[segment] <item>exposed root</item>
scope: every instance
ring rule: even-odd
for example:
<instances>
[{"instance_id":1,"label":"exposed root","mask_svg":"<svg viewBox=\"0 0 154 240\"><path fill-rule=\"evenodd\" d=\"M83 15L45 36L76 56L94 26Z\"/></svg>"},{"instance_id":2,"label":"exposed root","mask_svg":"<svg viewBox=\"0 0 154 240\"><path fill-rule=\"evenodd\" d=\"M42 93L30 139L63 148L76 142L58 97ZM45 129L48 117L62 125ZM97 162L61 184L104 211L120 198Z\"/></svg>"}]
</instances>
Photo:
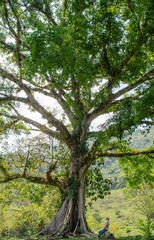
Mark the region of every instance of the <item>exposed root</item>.
<instances>
[{"instance_id":1,"label":"exposed root","mask_svg":"<svg viewBox=\"0 0 154 240\"><path fill-rule=\"evenodd\" d=\"M84 237L90 239L90 238L94 238L95 237L96 239L97 235L96 234L89 232L85 233L83 233L79 236L81 237Z\"/></svg>"},{"instance_id":2,"label":"exposed root","mask_svg":"<svg viewBox=\"0 0 154 240\"><path fill-rule=\"evenodd\" d=\"M70 213L70 212L72 208L72 202L71 200L67 198L64 202L62 206L53 220L43 229L39 232L39 235L57 236L63 235L67 229L68 228L67 223L68 225L68 220Z\"/></svg>"},{"instance_id":3,"label":"exposed root","mask_svg":"<svg viewBox=\"0 0 154 240\"><path fill-rule=\"evenodd\" d=\"M79 189L79 193L74 197L70 196L65 199L61 207L56 215L52 221L45 228L40 231L39 235L46 235L52 237L65 237L74 236L72 237L81 236L82 233L84 235L83 236L88 238L96 236L93 234L88 226L85 215L85 210L84 189L84 181L82 181L82 183Z\"/></svg>"}]
</instances>

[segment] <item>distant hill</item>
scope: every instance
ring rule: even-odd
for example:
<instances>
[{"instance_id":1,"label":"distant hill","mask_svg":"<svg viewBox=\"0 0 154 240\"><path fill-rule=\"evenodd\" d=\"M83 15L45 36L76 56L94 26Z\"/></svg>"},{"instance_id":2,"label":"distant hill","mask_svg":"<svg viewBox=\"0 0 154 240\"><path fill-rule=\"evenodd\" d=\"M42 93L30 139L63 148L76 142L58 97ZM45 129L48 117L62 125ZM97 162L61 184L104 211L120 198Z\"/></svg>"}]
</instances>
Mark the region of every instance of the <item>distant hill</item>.
<instances>
[{"instance_id":1,"label":"distant hill","mask_svg":"<svg viewBox=\"0 0 154 240\"><path fill-rule=\"evenodd\" d=\"M105 163L102 169L102 170L104 177L110 178L111 179L113 183L111 189L117 189L125 187L125 183L126 183L125 177L121 167L118 162L118 159L116 158L106 158ZM149 132L144 132L140 130L139 129L134 132L131 137L130 144L129 144L132 148L141 149L146 148L153 145L154 137L154 127L152 127ZM127 137L130 138L130 136Z\"/></svg>"}]
</instances>

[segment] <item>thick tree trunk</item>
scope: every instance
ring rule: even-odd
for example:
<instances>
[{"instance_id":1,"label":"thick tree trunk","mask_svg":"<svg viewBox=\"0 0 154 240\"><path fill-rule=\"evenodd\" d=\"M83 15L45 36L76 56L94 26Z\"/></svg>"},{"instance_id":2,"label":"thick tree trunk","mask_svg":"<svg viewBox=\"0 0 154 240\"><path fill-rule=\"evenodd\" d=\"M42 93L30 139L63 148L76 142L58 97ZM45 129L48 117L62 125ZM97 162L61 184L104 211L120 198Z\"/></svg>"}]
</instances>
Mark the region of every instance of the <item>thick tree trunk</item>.
<instances>
[{"instance_id":1,"label":"thick tree trunk","mask_svg":"<svg viewBox=\"0 0 154 240\"><path fill-rule=\"evenodd\" d=\"M83 234L92 235L92 233L88 226L85 215L85 177L83 177L78 184L74 180L74 184L71 184L70 190L61 207L58 212L54 218L48 225L48 226L43 229L40 233L41 235L60 236L74 235L79 234Z\"/></svg>"}]
</instances>

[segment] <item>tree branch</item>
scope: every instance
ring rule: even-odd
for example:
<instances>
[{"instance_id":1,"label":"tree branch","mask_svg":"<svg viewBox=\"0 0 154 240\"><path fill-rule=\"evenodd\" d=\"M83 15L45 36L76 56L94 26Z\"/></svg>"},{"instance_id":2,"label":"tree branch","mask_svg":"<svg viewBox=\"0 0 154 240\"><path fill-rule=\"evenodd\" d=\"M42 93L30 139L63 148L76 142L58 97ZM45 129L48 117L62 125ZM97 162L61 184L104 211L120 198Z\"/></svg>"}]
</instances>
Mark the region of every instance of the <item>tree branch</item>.
<instances>
[{"instance_id":1,"label":"tree branch","mask_svg":"<svg viewBox=\"0 0 154 240\"><path fill-rule=\"evenodd\" d=\"M24 98L11 95L8 96L8 95L0 93L0 95L6 96L1 98L0 99L0 103L8 102L12 101L16 101L24 103L30 105L30 102L28 98Z\"/></svg>"},{"instance_id":2,"label":"tree branch","mask_svg":"<svg viewBox=\"0 0 154 240\"><path fill-rule=\"evenodd\" d=\"M150 81L154 79L154 68L152 68L152 69L147 72L147 73L142 76L135 82L120 90L116 93L113 95L113 99L112 101L116 99L126 93L134 89L138 86L147 81Z\"/></svg>"},{"instance_id":3,"label":"tree branch","mask_svg":"<svg viewBox=\"0 0 154 240\"><path fill-rule=\"evenodd\" d=\"M46 134L47 134L59 140L62 140L62 138L60 134L59 133L48 128L44 125L37 122L29 118L23 116L18 113L18 115L0 114L11 119L14 119L19 121L20 120L21 120L29 124L34 126L39 129Z\"/></svg>"},{"instance_id":4,"label":"tree branch","mask_svg":"<svg viewBox=\"0 0 154 240\"><path fill-rule=\"evenodd\" d=\"M56 163L51 165L50 166L47 172L46 173L47 180L50 184L51 182L51 185L55 186L62 190L63 192L67 191L64 189L67 189L63 186L65 185L64 181L60 181L57 177L51 174L51 173L55 167Z\"/></svg>"},{"instance_id":5,"label":"tree branch","mask_svg":"<svg viewBox=\"0 0 154 240\"><path fill-rule=\"evenodd\" d=\"M46 178L40 177L29 176L27 177L23 177L23 174L11 174L13 175L8 175L7 177L3 179L4 178L0 178L0 185L1 183L5 183L18 179L24 179L22 178L29 180L31 182L41 184L50 185L52 184L49 184Z\"/></svg>"},{"instance_id":6,"label":"tree branch","mask_svg":"<svg viewBox=\"0 0 154 240\"><path fill-rule=\"evenodd\" d=\"M52 97L57 100L57 101L64 111L68 117L71 123L74 121L75 115L74 115L66 101L64 96L60 90L59 88L59 93L55 92L57 91L50 90L50 92L44 90L40 88L35 88L37 89L32 89L33 92L37 92L41 93L46 96L51 97Z\"/></svg>"},{"instance_id":7,"label":"tree branch","mask_svg":"<svg viewBox=\"0 0 154 240\"><path fill-rule=\"evenodd\" d=\"M54 87L55 79L47 74L46 75L46 79L48 83L44 86L39 86L35 83L31 81L31 84L37 88L32 88L31 91L36 92L42 93L44 95L50 97L52 97L57 100L57 101L64 111L69 119L71 123L73 123L75 118L75 116L71 110L71 108L69 106L67 99L65 99L66 92L60 86L58 87L57 85L57 93L55 90L51 90L55 88Z\"/></svg>"},{"instance_id":8,"label":"tree branch","mask_svg":"<svg viewBox=\"0 0 154 240\"><path fill-rule=\"evenodd\" d=\"M153 68L147 72L147 73L142 76L135 82L129 85L115 93L116 94L109 95L106 101L100 103L98 107L91 112L88 117L89 121L91 121L97 117L104 113L106 113L106 109L107 109L113 104L116 99L122 96L126 93L134 89L138 86L146 82L146 81L150 81L154 79L154 68Z\"/></svg>"},{"instance_id":9,"label":"tree branch","mask_svg":"<svg viewBox=\"0 0 154 240\"><path fill-rule=\"evenodd\" d=\"M145 155L152 154L154 153L154 149L149 149L147 150L136 150L132 151L120 152L108 152L96 153L96 156L97 158L102 157L117 157L115 158L119 157L132 156Z\"/></svg>"},{"instance_id":10,"label":"tree branch","mask_svg":"<svg viewBox=\"0 0 154 240\"><path fill-rule=\"evenodd\" d=\"M149 120L147 120L141 121L141 124L145 124L151 126L153 126L154 125L154 121L149 121L151 120L147 121Z\"/></svg>"},{"instance_id":11,"label":"tree branch","mask_svg":"<svg viewBox=\"0 0 154 240\"><path fill-rule=\"evenodd\" d=\"M76 80L74 75L72 74L71 78L72 82L71 80L72 84L72 91L73 89L75 103L75 107L79 109L79 113L77 110L78 116L85 114L83 113L85 113L84 106L81 101L80 94L80 86L78 82Z\"/></svg>"},{"instance_id":12,"label":"tree branch","mask_svg":"<svg viewBox=\"0 0 154 240\"><path fill-rule=\"evenodd\" d=\"M64 192L65 192L65 189L64 182L60 181L57 177L53 176L50 174L46 177L42 177L30 175L27 175L25 171L22 173L9 174L9 172L1 165L0 164L0 169L3 173L4 175L5 176L0 178L0 185L1 183L5 183L18 179L25 179L33 183L48 185L51 185L56 187L60 189Z\"/></svg>"},{"instance_id":13,"label":"tree branch","mask_svg":"<svg viewBox=\"0 0 154 240\"><path fill-rule=\"evenodd\" d=\"M42 3L41 5L37 3L35 4L36 3L31 3L31 5L29 6L23 5L29 10L34 9L41 13L42 13L46 16L50 23L51 22L55 27L57 24L53 17L53 14L50 8L50 6L46 1L44 8L43 7Z\"/></svg>"},{"instance_id":14,"label":"tree branch","mask_svg":"<svg viewBox=\"0 0 154 240\"><path fill-rule=\"evenodd\" d=\"M6 78L11 81L15 83L25 92L27 96L31 106L38 112L43 116L43 118L47 119L48 123L52 124L52 125L58 129L63 137L64 142L68 145L70 145L70 135L67 129L62 123L61 121L60 121L56 118L43 107L40 105L38 101L36 101L36 100L31 92L30 86L29 88L23 81L22 81L16 77L11 73L8 72L1 68L0 69L0 75L5 78Z\"/></svg>"}]
</instances>

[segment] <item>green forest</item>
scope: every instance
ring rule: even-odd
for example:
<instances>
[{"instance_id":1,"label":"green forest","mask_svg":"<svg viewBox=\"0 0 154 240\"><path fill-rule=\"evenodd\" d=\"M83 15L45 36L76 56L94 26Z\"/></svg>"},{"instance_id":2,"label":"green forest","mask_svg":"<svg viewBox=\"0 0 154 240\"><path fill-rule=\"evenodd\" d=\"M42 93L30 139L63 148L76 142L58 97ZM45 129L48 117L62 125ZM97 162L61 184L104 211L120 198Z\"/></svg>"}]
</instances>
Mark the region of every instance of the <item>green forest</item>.
<instances>
[{"instance_id":1,"label":"green forest","mask_svg":"<svg viewBox=\"0 0 154 240\"><path fill-rule=\"evenodd\" d=\"M0 176L0 237L4 239L40 239L89 238L130 239L137 238L147 240L153 239L154 233L153 191L154 187L154 146L153 141L154 131L153 127L154 123L154 0L137 0L0 0L0 7ZM97 235L100 228L105 233Z\"/></svg>"}]
</instances>

